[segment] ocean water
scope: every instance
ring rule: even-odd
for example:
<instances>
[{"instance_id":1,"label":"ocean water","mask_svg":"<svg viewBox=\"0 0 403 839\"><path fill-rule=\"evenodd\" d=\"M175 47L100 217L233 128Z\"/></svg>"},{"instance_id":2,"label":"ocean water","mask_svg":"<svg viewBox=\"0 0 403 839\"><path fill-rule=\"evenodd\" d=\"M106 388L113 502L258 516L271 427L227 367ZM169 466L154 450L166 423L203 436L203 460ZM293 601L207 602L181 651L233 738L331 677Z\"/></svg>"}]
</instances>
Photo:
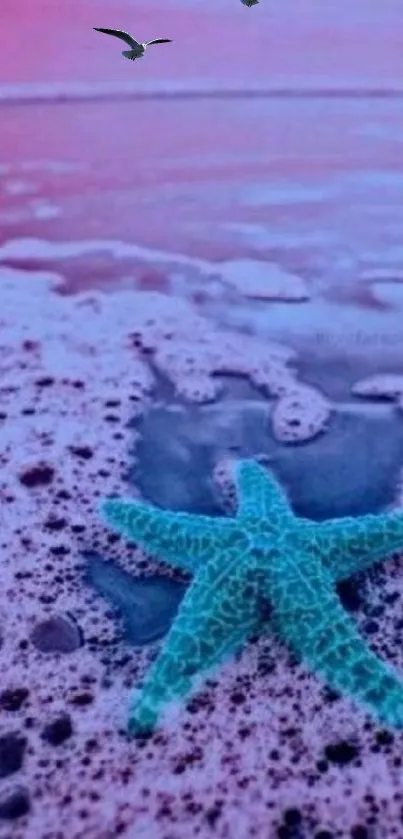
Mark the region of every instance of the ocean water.
<instances>
[{"instance_id":1,"label":"ocean water","mask_svg":"<svg viewBox=\"0 0 403 839\"><path fill-rule=\"evenodd\" d=\"M369 26L365 2L340 29L349 45L349 80L335 72L297 89L289 79L241 78L233 72L219 86L205 73L184 80L178 58L169 84L157 71L137 85L112 74L106 83L75 72L7 78L0 88L0 497L2 592L0 599L0 839L113 839L118 836L152 839L227 839L374 839L401 836L401 731L384 727L348 698L336 696L273 634L263 633L215 672L143 742L127 737L129 693L140 687L171 626L192 579L111 530L99 516L99 500L113 495L141 498L164 509L215 516L235 514L233 461L254 457L274 471L298 516L319 520L401 509L403 452L403 248L402 95L396 83L396 52L382 64L382 85L366 70L364 85L352 58L350 26ZM401 622L403 591L401 560L398 555L338 586L338 595L372 649L402 672ZM374 20L382 40L395 19L393 4L385 4L385 16ZM307 27L313 26L314 8L310 4ZM184 12L178 3L176 25Z\"/></svg>"}]
</instances>

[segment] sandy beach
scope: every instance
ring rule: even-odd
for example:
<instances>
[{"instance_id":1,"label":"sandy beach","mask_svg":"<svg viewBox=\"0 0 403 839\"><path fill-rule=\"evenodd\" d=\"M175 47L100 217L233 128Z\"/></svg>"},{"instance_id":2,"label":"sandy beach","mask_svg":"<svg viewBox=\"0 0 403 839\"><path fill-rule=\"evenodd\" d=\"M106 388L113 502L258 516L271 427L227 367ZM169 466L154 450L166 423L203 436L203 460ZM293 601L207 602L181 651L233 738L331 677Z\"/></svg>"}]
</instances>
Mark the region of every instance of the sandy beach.
<instances>
[{"instance_id":1,"label":"sandy beach","mask_svg":"<svg viewBox=\"0 0 403 839\"><path fill-rule=\"evenodd\" d=\"M127 715L130 692L141 685L170 628L191 580L108 528L98 513L100 499L113 495L137 497L166 509L213 516L234 515L234 463L252 457L273 470L297 515L316 521L402 509L403 449L402 46L399 3L358 1L341 16L339 4L295 1L285 8L262 1L250 10L238 2L150 2L146 10L128 2L12 4L6 0L0 34L0 497L2 593L0 597L0 839L233 839L401 839L401 730L384 726L347 697L335 694L272 633L262 633L209 676L197 692L166 715L152 737L140 742L127 736ZM402 562L397 553L369 571L336 585L338 596L372 650L402 673L401 618L403 598ZM119 57L119 45L90 30L95 25L133 29L145 38L169 36L174 40L133 66Z\"/></svg>"}]
</instances>

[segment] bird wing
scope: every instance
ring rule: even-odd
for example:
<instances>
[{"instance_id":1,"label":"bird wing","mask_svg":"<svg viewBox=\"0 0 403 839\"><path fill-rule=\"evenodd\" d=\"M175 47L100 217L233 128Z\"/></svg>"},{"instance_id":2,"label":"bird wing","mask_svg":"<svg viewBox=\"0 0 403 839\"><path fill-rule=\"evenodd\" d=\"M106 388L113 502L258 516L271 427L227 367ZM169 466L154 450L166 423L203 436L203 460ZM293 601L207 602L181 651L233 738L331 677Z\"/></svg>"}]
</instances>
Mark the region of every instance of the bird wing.
<instances>
[{"instance_id":1,"label":"bird wing","mask_svg":"<svg viewBox=\"0 0 403 839\"><path fill-rule=\"evenodd\" d=\"M94 27L94 30L107 34L115 36L126 42L129 46L134 47L139 46L139 44L129 33L119 30L103 28Z\"/></svg>"},{"instance_id":2,"label":"bird wing","mask_svg":"<svg viewBox=\"0 0 403 839\"><path fill-rule=\"evenodd\" d=\"M160 39L154 39L147 42L145 42L145 46L147 46L153 44L161 43L172 42L172 40L170 39L164 39L158 38Z\"/></svg>"}]
</instances>

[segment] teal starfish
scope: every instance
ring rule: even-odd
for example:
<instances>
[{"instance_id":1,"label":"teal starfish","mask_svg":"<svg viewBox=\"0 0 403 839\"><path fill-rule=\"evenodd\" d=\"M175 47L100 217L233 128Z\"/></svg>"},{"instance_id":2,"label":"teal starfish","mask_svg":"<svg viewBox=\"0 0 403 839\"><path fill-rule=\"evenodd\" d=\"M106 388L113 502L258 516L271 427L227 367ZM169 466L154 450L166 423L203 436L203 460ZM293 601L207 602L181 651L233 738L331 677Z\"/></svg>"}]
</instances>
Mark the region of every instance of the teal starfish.
<instances>
[{"instance_id":1,"label":"teal starfish","mask_svg":"<svg viewBox=\"0 0 403 839\"><path fill-rule=\"evenodd\" d=\"M403 727L403 681L394 670L375 655L361 638L352 619L343 609L335 589L335 583L373 565L376 561L403 547L403 514L395 513L342 518L318 523L294 516L284 493L272 475L253 460L240 460L235 467L235 480L239 501L236 518L198 516L179 512L169 512L132 499L105 500L99 509L107 523L160 559L179 569L192 572L194 576L163 646L147 675L140 697L133 700L129 716L129 729L133 734L153 730L164 704L182 698L194 687L194 678L220 662L226 654L235 652L252 636L269 627L262 617L262 603L269 602L272 609L269 624L312 669L317 671L332 688L358 701L386 725Z\"/></svg>"}]
</instances>

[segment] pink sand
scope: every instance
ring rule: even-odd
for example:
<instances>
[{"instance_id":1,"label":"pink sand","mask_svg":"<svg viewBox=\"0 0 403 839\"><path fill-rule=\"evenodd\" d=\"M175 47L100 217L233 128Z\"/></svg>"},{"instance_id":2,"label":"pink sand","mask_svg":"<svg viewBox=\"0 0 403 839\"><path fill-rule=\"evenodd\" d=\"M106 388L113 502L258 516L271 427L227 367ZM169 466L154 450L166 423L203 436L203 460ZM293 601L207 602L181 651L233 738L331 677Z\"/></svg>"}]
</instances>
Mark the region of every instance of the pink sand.
<instances>
[{"instance_id":1,"label":"pink sand","mask_svg":"<svg viewBox=\"0 0 403 839\"><path fill-rule=\"evenodd\" d=\"M274 637L246 647L240 659L227 664L193 701L161 729L144 749L124 736L129 689L138 683L148 664L150 650L139 652L121 642L111 661L125 655L126 663L119 667L102 663L104 655L85 646L70 655L40 653L31 645L20 647L39 619L55 614L72 612L87 638L112 639L117 631L102 599L82 586L77 568L79 549L96 548L134 573L142 554L121 544L111 545L95 511L100 496L127 491L121 477L134 436L124 425L134 412L146 411L153 376L132 342L140 337L145 346L158 347L157 359L178 386L192 371L200 376L203 388L213 366L237 370L234 335L221 336L187 302L150 292L82 293L72 298L58 296L50 287L62 283L59 277L36 274L34 282L21 271L1 269L2 419L2 622L3 646L0 666L2 689L29 687L29 698L20 711L2 713L3 730L24 729L30 716L29 748L17 782L29 788L33 811L13 826L13 838L24 839L28 836L110 839L115 836L187 839L207 836L236 837L274 837L286 809L302 808L306 824L334 831L331 835L346 836L352 825L369 817L366 794L375 788L384 801L382 824L393 825L398 814L399 769L392 764L400 749L401 735L397 734L394 745L369 756L377 727L346 701L326 705L321 682L291 661L288 652ZM243 370L253 376L258 364L288 367L291 354L281 345L270 348L251 339L244 345ZM360 758L343 770L331 766L323 774L318 768L326 744L346 739L359 742ZM45 745L39 735L46 722L65 709L71 714L74 735L62 746ZM50 485L29 490L20 478L39 465L51 467L55 473ZM398 601L383 618L383 631L389 659L399 659L399 649L392 644L393 622L399 613ZM382 594L395 590L403 597L403 582L397 563L388 563L388 580ZM52 514L67 521L62 533L50 533L45 526ZM90 705L72 706L74 696L84 689L92 695ZM76 446L90 447L91 458L82 460L73 453ZM216 479L226 494L223 468L217 462ZM170 333L173 354L163 353L164 335ZM9 838L9 825L0 826L0 839ZM66 549L62 557L51 551L61 545ZM3 788L13 787L16 782L11 776ZM44 594L52 601L40 602Z\"/></svg>"}]
</instances>

